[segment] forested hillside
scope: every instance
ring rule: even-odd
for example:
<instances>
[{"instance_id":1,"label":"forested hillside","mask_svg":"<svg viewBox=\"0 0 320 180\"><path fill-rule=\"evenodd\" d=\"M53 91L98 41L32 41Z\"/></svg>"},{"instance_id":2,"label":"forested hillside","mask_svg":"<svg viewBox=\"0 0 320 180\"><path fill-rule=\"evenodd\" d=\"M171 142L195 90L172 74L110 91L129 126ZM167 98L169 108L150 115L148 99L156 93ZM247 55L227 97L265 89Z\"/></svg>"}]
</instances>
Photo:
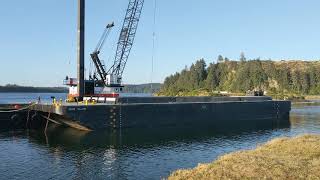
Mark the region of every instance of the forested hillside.
<instances>
[{"instance_id":1,"label":"forested hillside","mask_svg":"<svg viewBox=\"0 0 320 180\"><path fill-rule=\"evenodd\" d=\"M166 78L162 87L159 93L161 95L171 95L175 96L198 90L212 93L222 91L226 91L234 93L244 93L249 90L262 90L266 91L270 94L277 94L281 93L292 94L308 94L312 95L316 94L320 94L320 61L278 61L254 59L255 60L248 60L242 55L239 61L233 61L219 55L217 63L211 63L207 65L204 59L200 59L190 66Z\"/></svg>"},{"instance_id":2,"label":"forested hillside","mask_svg":"<svg viewBox=\"0 0 320 180\"><path fill-rule=\"evenodd\" d=\"M8 84L4 86L0 86L0 92L24 92L41 93L67 93L68 91L69 90L65 87L39 87L25 86L21 86L13 84Z\"/></svg>"}]
</instances>

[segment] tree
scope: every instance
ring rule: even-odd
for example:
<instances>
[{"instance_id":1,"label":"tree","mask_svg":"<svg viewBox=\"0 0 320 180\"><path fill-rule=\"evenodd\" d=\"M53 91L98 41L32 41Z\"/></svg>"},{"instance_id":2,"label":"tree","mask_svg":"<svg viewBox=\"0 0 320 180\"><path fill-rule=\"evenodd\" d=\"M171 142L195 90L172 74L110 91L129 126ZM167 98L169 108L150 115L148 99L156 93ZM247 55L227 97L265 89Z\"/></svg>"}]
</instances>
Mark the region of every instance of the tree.
<instances>
[{"instance_id":1,"label":"tree","mask_svg":"<svg viewBox=\"0 0 320 180\"><path fill-rule=\"evenodd\" d=\"M194 64L190 67L190 81L194 89L198 89L203 87L204 83L204 79L205 80L207 75L206 68L206 64L204 60L205 59L200 59Z\"/></svg>"},{"instance_id":2,"label":"tree","mask_svg":"<svg viewBox=\"0 0 320 180\"><path fill-rule=\"evenodd\" d=\"M216 89L218 85L217 76L216 78L215 73L216 65L214 64L210 64L207 70L207 77L205 81L205 88L209 90L210 91L216 90Z\"/></svg>"},{"instance_id":3,"label":"tree","mask_svg":"<svg viewBox=\"0 0 320 180\"><path fill-rule=\"evenodd\" d=\"M219 55L217 61L219 63L223 62L224 60L223 56L221 55Z\"/></svg>"},{"instance_id":4,"label":"tree","mask_svg":"<svg viewBox=\"0 0 320 180\"><path fill-rule=\"evenodd\" d=\"M233 92L244 92L248 90L261 89L269 92L280 93L319 94L320 92L320 62L284 62L257 59L250 61L232 61L219 55L218 59L220 62L225 61L225 63L210 63L208 68L203 58L197 61L188 68L183 69L180 73L177 73L166 78L161 90L163 92L167 95L177 95L181 92L188 92L204 88L209 91L220 90L230 90Z\"/></svg>"},{"instance_id":5,"label":"tree","mask_svg":"<svg viewBox=\"0 0 320 180\"><path fill-rule=\"evenodd\" d=\"M319 94L320 92L319 84L320 74L316 68L317 67L312 66L309 70L310 74L309 73L310 77L310 89L309 93L314 94Z\"/></svg>"},{"instance_id":6,"label":"tree","mask_svg":"<svg viewBox=\"0 0 320 180\"><path fill-rule=\"evenodd\" d=\"M303 72L300 77L300 81L301 87L300 93L307 94L309 93L310 89L310 76L309 72Z\"/></svg>"},{"instance_id":7,"label":"tree","mask_svg":"<svg viewBox=\"0 0 320 180\"><path fill-rule=\"evenodd\" d=\"M240 55L240 60L239 58L240 62L242 62L246 61L246 58L244 52L241 52Z\"/></svg>"},{"instance_id":8,"label":"tree","mask_svg":"<svg viewBox=\"0 0 320 180\"><path fill-rule=\"evenodd\" d=\"M294 72L293 70L292 77L292 89L294 92L298 92L301 91L302 87L300 81L301 81L300 72L296 70Z\"/></svg>"}]
</instances>

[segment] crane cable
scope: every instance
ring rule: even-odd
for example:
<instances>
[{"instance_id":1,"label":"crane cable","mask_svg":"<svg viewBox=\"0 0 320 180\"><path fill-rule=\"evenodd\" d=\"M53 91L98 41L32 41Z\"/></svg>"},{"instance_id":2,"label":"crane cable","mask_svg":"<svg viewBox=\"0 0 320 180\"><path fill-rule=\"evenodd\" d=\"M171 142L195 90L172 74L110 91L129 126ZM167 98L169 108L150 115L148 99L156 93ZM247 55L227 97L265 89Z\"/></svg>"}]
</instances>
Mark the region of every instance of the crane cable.
<instances>
[{"instance_id":1,"label":"crane cable","mask_svg":"<svg viewBox=\"0 0 320 180\"><path fill-rule=\"evenodd\" d=\"M152 42L152 49L151 66L151 73L150 78L151 82L150 83L151 89L151 93L153 93L153 79L154 67L155 53L155 49L156 33L156 18L157 4L157 0L154 0L153 18L153 25Z\"/></svg>"}]
</instances>

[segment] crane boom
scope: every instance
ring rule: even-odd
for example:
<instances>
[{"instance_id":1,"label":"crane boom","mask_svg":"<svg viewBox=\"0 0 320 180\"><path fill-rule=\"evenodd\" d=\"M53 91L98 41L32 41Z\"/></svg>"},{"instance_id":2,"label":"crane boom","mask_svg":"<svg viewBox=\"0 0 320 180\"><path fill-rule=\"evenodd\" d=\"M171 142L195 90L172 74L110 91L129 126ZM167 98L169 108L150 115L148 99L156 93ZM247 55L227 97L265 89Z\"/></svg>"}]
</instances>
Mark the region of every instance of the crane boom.
<instances>
[{"instance_id":1,"label":"crane boom","mask_svg":"<svg viewBox=\"0 0 320 180\"><path fill-rule=\"evenodd\" d=\"M129 0L129 3L125 17L122 28L120 32L119 40L118 40L116 53L114 63L108 71L107 74L110 74L116 77L118 83L121 83L122 75L129 56L134 40L138 26L139 21L143 6L144 2L144 0Z\"/></svg>"},{"instance_id":2,"label":"crane boom","mask_svg":"<svg viewBox=\"0 0 320 180\"><path fill-rule=\"evenodd\" d=\"M84 71L83 67L84 62L83 53L79 55L78 75L78 79L66 77L63 84L70 86L69 91L69 97L71 101L76 100L73 98L85 96L92 98L95 97L99 101L100 98L104 99L104 103L107 97L111 97L113 98L118 97L123 90L122 79L122 75L131 51L137 30L142 10L144 4L144 0L128 0L129 2L117 44L117 47L114 61L110 68L107 70L105 66L102 62L99 57L100 52L109 34L111 29L114 25L114 23L108 24L105 28L103 33L94 51L90 55L95 67L96 71L93 75L89 74L89 80L85 80L83 76ZM80 40L79 41L79 52L84 52L83 48L84 24L84 0L79 0L80 20L79 31L82 36L79 35ZM77 92L80 88L82 92ZM75 84L78 81L82 83ZM98 73L98 76L95 75Z\"/></svg>"},{"instance_id":3,"label":"crane boom","mask_svg":"<svg viewBox=\"0 0 320 180\"><path fill-rule=\"evenodd\" d=\"M114 23L112 22L106 26L104 31L96 47L96 48L93 53L90 54L91 57L93 62L94 62L95 67L100 77L102 82L105 83L106 79L106 75L107 75L106 71L98 55L99 55L100 51L104 44L104 43L110 32L112 27L114 27Z\"/></svg>"}]
</instances>

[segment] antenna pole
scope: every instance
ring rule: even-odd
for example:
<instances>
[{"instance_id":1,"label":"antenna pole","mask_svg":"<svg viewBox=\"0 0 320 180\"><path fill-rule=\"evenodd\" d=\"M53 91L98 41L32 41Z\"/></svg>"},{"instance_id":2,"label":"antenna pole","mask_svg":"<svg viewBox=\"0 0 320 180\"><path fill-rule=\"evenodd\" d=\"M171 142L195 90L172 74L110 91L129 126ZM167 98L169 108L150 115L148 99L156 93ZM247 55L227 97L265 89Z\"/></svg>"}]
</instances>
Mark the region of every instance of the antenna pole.
<instances>
[{"instance_id":1,"label":"antenna pole","mask_svg":"<svg viewBox=\"0 0 320 180\"><path fill-rule=\"evenodd\" d=\"M78 94L78 100L81 101L83 100L84 94L84 54L85 30L85 0L78 0L78 44L77 51L78 55L77 59L77 72L78 84L77 88Z\"/></svg>"}]
</instances>

